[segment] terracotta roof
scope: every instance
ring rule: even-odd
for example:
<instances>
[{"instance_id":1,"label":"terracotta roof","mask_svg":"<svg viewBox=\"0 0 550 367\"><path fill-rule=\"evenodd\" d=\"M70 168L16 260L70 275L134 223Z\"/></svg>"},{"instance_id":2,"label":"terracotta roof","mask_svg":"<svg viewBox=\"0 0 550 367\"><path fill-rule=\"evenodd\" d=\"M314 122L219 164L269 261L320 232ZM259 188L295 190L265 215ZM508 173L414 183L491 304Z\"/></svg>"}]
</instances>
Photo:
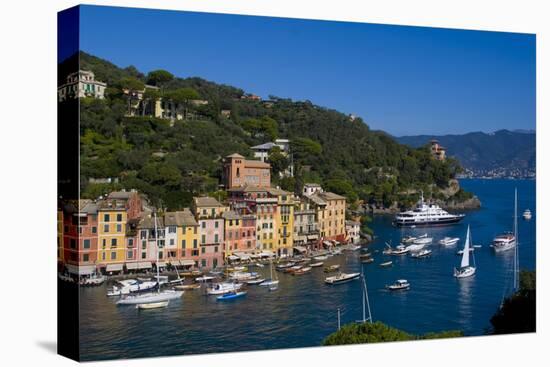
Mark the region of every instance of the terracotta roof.
<instances>
[{"instance_id":1,"label":"terracotta roof","mask_svg":"<svg viewBox=\"0 0 550 367\"><path fill-rule=\"evenodd\" d=\"M265 168L269 169L271 167L270 164L261 161L255 160L245 160L244 165L245 163L245 167L260 168Z\"/></svg>"},{"instance_id":2,"label":"terracotta roof","mask_svg":"<svg viewBox=\"0 0 550 367\"><path fill-rule=\"evenodd\" d=\"M165 226L198 226L198 224L190 210L186 207L183 211L169 212L165 213L164 218L164 222Z\"/></svg>"},{"instance_id":3,"label":"terracotta roof","mask_svg":"<svg viewBox=\"0 0 550 367\"><path fill-rule=\"evenodd\" d=\"M195 197L194 200L196 207L223 207L223 205L214 198L210 197Z\"/></svg>"},{"instance_id":4,"label":"terracotta roof","mask_svg":"<svg viewBox=\"0 0 550 367\"><path fill-rule=\"evenodd\" d=\"M243 158L245 157L237 153L233 153L233 154L227 156L226 158Z\"/></svg>"},{"instance_id":5,"label":"terracotta roof","mask_svg":"<svg viewBox=\"0 0 550 367\"><path fill-rule=\"evenodd\" d=\"M228 210L230 211L224 211L226 212L222 213L222 217L227 220L237 220L243 218L238 213L232 210Z\"/></svg>"},{"instance_id":6,"label":"terracotta roof","mask_svg":"<svg viewBox=\"0 0 550 367\"><path fill-rule=\"evenodd\" d=\"M323 199L330 200L345 200L346 198L340 195L330 192L323 192L318 194L325 198Z\"/></svg>"}]
</instances>

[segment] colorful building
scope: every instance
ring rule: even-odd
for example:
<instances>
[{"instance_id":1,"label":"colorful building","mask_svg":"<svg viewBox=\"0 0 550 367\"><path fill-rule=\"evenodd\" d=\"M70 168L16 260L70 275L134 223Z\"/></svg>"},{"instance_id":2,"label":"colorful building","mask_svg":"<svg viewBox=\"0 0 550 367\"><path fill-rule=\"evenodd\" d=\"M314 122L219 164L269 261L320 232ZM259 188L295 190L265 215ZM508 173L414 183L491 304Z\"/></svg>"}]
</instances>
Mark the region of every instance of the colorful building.
<instances>
[{"instance_id":1,"label":"colorful building","mask_svg":"<svg viewBox=\"0 0 550 367\"><path fill-rule=\"evenodd\" d=\"M242 215L232 210L230 210L223 213L222 215L225 221L225 234L224 255L225 259L248 259L250 254L256 253L256 219L254 215Z\"/></svg>"},{"instance_id":2,"label":"colorful building","mask_svg":"<svg viewBox=\"0 0 550 367\"><path fill-rule=\"evenodd\" d=\"M325 241L330 240L342 242L346 239L345 221L346 201L345 197L329 192L324 192L318 191L313 194L306 197L315 208L320 236L320 240Z\"/></svg>"},{"instance_id":3,"label":"colorful building","mask_svg":"<svg viewBox=\"0 0 550 367\"><path fill-rule=\"evenodd\" d=\"M198 264L199 268L214 268L223 265L224 227L224 219L222 214L229 209L220 203L216 199L209 197L194 197L192 210L199 225L199 245L200 251Z\"/></svg>"},{"instance_id":4,"label":"colorful building","mask_svg":"<svg viewBox=\"0 0 550 367\"><path fill-rule=\"evenodd\" d=\"M304 247L308 251L318 249L319 239L319 232L318 228L316 211L312 203L307 200L300 200L296 202L294 210L294 229L293 233L294 237L293 240L295 248Z\"/></svg>"},{"instance_id":5,"label":"colorful building","mask_svg":"<svg viewBox=\"0 0 550 367\"><path fill-rule=\"evenodd\" d=\"M166 260L173 266L193 267L198 265L200 253L199 244L199 225L195 218L189 209L185 207L184 211L168 212L164 215L166 251L167 251Z\"/></svg>"},{"instance_id":6,"label":"colorful building","mask_svg":"<svg viewBox=\"0 0 550 367\"><path fill-rule=\"evenodd\" d=\"M360 242L360 231L361 223L355 221L347 220L345 221L346 227L347 241L351 243L356 244Z\"/></svg>"},{"instance_id":7,"label":"colorful building","mask_svg":"<svg viewBox=\"0 0 550 367\"><path fill-rule=\"evenodd\" d=\"M275 228L277 229L276 236L275 250L278 256L286 256L293 255L293 242L294 220L294 208L295 202L293 194L277 188L271 188L267 190L271 197L277 198L277 206L275 214Z\"/></svg>"},{"instance_id":8,"label":"colorful building","mask_svg":"<svg viewBox=\"0 0 550 367\"><path fill-rule=\"evenodd\" d=\"M66 82L58 87L58 101L61 102L69 98L73 98L92 97L100 99L104 99L105 88L106 90L108 84L95 80L94 72L82 70L78 70L80 71L69 74L66 79Z\"/></svg>"},{"instance_id":9,"label":"colorful building","mask_svg":"<svg viewBox=\"0 0 550 367\"><path fill-rule=\"evenodd\" d=\"M223 178L226 189L229 189L239 187L250 186L266 188L270 187L270 171L271 167L270 164L256 160L247 160L241 155L236 153L226 157L223 167Z\"/></svg>"}]
</instances>

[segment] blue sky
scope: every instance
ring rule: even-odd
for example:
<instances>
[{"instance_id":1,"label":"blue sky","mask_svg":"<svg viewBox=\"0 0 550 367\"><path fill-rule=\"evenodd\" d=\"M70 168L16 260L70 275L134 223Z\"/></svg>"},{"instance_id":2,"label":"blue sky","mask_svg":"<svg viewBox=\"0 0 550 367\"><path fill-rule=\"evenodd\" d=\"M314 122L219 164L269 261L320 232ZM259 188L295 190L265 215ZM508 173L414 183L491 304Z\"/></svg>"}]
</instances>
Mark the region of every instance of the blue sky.
<instances>
[{"instance_id":1,"label":"blue sky","mask_svg":"<svg viewBox=\"0 0 550 367\"><path fill-rule=\"evenodd\" d=\"M360 116L374 129L380 129L396 135L463 133L473 131L491 132L500 129L535 129L535 35L472 31L274 18L104 7L84 6L81 10L80 49L124 67L132 64L143 72L161 68L181 77L198 76L215 82L233 85L266 98L271 95L299 100L307 99L316 104Z\"/></svg>"}]
</instances>

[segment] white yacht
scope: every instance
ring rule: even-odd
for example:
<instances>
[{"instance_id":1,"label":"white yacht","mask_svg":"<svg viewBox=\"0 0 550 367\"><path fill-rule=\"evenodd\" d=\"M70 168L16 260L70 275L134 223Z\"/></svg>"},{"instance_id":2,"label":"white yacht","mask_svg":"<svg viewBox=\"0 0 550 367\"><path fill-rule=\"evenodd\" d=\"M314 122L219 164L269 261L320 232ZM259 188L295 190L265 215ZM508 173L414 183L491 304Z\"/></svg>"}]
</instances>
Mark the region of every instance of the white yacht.
<instances>
[{"instance_id":1,"label":"white yacht","mask_svg":"<svg viewBox=\"0 0 550 367\"><path fill-rule=\"evenodd\" d=\"M437 205L426 203L424 200L423 194L421 194L421 198L414 209L398 213L395 217L393 223L396 226L403 227L430 226L456 224L461 221L465 216L464 214L452 214L447 212Z\"/></svg>"},{"instance_id":2,"label":"white yacht","mask_svg":"<svg viewBox=\"0 0 550 367\"><path fill-rule=\"evenodd\" d=\"M495 237L491 246L495 252L500 252L512 249L516 246L517 240L516 242L517 232L517 190L515 193L514 216L514 232L505 232Z\"/></svg>"},{"instance_id":3,"label":"white yacht","mask_svg":"<svg viewBox=\"0 0 550 367\"><path fill-rule=\"evenodd\" d=\"M455 244L461 239L457 237L452 238L450 237L445 237L437 242L439 242L439 244L446 246L450 246Z\"/></svg>"}]
</instances>

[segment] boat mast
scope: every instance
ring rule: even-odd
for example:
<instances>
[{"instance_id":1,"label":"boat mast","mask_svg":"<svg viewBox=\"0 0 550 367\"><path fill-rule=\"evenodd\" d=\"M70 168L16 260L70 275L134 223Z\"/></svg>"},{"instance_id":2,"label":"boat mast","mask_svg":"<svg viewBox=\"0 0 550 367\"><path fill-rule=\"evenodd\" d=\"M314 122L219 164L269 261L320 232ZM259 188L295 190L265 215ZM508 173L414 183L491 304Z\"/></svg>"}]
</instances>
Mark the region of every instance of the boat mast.
<instances>
[{"instance_id":1,"label":"boat mast","mask_svg":"<svg viewBox=\"0 0 550 367\"><path fill-rule=\"evenodd\" d=\"M160 284L159 265L159 250L158 233L157 220L156 211L154 214L154 221L155 235L156 253L157 251L156 257L157 277L157 292L160 293Z\"/></svg>"}]
</instances>

